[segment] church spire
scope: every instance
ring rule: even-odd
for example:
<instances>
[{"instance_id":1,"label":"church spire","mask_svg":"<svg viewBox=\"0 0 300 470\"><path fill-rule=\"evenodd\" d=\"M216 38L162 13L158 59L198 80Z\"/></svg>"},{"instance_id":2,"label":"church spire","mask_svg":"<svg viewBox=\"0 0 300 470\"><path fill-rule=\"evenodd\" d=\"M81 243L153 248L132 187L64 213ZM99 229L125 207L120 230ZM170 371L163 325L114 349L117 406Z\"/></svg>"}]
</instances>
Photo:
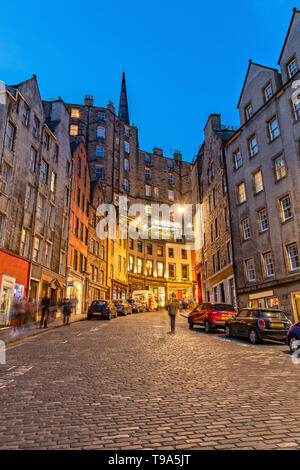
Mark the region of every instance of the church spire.
<instances>
[{"instance_id":1,"label":"church spire","mask_svg":"<svg viewBox=\"0 0 300 470\"><path fill-rule=\"evenodd\" d=\"M119 107L119 118L123 121L129 124L129 116L127 99L126 86L125 77L125 73L123 72L120 98Z\"/></svg>"}]
</instances>

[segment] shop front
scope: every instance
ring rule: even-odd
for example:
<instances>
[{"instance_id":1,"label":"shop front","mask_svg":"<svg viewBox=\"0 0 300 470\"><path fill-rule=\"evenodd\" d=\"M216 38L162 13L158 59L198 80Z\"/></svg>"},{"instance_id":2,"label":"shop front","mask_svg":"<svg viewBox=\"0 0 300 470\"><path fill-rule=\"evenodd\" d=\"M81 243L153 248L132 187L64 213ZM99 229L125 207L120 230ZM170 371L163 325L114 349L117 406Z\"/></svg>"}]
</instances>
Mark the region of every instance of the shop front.
<instances>
[{"instance_id":1,"label":"shop front","mask_svg":"<svg viewBox=\"0 0 300 470\"><path fill-rule=\"evenodd\" d=\"M74 309L73 313L77 314L81 314L84 310L85 286L85 280L80 278L77 276L70 275L68 276L67 285L67 298L69 298Z\"/></svg>"},{"instance_id":2,"label":"shop front","mask_svg":"<svg viewBox=\"0 0 300 470\"><path fill-rule=\"evenodd\" d=\"M19 302L28 296L28 291L30 275L31 262L29 261L0 249L0 325L5 326L10 325L12 321L12 309L14 302Z\"/></svg>"}]
</instances>

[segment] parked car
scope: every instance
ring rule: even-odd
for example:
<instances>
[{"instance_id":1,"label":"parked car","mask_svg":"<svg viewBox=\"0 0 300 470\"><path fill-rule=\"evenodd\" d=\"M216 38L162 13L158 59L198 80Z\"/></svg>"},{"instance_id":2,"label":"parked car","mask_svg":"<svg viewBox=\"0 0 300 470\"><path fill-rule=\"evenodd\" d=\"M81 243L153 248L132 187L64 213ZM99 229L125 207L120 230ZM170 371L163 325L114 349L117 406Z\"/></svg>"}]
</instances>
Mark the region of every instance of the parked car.
<instances>
[{"instance_id":1,"label":"parked car","mask_svg":"<svg viewBox=\"0 0 300 470\"><path fill-rule=\"evenodd\" d=\"M286 342L290 348L290 349L292 353L296 351L296 350L300 348L300 322L295 323L297 324L292 325L288 332L286 339ZM296 342L299 341L299 343Z\"/></svg>"},{"instance_id":2,"label":"parked car","mask_svg":"<svg viewBox=\"0 0 300 470\"><path fill-rule=\"evenodd\" d=\"M145 312L146 309L145 304L143 304L136 299L128 299L128 303L130 304L132 308L132 312L135 313Z\"/></svg>"},{"instance_id":3,"label":"parked car","mask_svg":"<svg viewBox=\"0 0 300 470\"><path fill-rule=\"evenodd\" d=\"M87 315L87 319L89 320L93 318L105 318L110 320L112 317L117 318L117 310L114 304L109 300L94 300L88 310Z\"/></svg>"},{"instance_id":4,"label":"parked car","mask_svg":"<svg viewBox=\"0 0 300 470\"><path fill-rule=\"evenodd\" d=\"M247 337L251 343L255 344L264 339L277 339L283 341L286 339L291 323L284 312L277 309L262 309L259 308L255 309L243 309L233 318L227 321L225 326L224 331L226 337Z\"/></svg>"},{"instance_id":5,"label":"parked car","mask_svg":"<svg viewBox=\"0 0 300 470\"><path fill-rule=\"evenodd\" d=\"M113 302L117 310L118 315L124 315L131 314L132 312L132 308L130 304L125 300L121 299L116 299L118 300L113 300Z\"/></svg>"},{"instance_id":6,"label":"parked car","mask_svg":"<svg viewBox=\"0 0 300 470\"><path fill-rule=\"evenodd\" d=\"M229 304L221 303L203 303L194 308L190 313L188 319L189 326L191 329L195 326L204 326L206 333L211 333L213 329L217 329L224 328L226 321L231 318L237 313L233 305Z\"/></svg>"}]
</instances>

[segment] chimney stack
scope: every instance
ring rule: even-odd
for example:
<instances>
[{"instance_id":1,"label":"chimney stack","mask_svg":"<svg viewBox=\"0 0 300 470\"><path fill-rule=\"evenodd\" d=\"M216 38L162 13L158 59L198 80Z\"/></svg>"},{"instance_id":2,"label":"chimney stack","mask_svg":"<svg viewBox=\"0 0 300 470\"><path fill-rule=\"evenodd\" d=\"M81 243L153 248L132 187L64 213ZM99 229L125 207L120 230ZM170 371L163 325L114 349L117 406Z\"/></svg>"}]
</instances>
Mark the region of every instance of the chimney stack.
<instances>
[{"instance_id":1,"label":"chimney stack","mask_svg":"<svg viewBox=\"0 0 300 470\"><path fill-rule=\"evenodd\" d=\"M85 99L85 105L88 106L93 106L93 95L90 95L86 94Z\"/></svg>"}]
</instances>

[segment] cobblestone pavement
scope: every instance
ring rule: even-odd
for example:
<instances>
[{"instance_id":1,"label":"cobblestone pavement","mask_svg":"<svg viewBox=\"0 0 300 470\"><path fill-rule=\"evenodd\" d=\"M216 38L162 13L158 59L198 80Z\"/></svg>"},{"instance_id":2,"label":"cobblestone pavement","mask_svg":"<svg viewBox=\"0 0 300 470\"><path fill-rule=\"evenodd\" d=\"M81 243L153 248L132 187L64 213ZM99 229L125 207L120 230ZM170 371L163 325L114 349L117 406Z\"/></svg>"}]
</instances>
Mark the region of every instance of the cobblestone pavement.
<instances>
[{"instance_id":1,"label":"cobblestone pavement","mask_svg":"<svg viewBox=\"0 0 300 470\"><path fill-rule=\"evenodd\" d=\"M299 388L300 366L293 364L287 345L265 342L254 347L245 341L225 339L222 332L206 335L201 329L189 330L185 318L177 317L177 331L175 335L168 334L169 320L166 311L131 315L108 321L83 321L8 345L6 365L0 365L0 401L1 405L0 442L1 449L160 449L298 449L300 438L300 392Z\"/></svg>"}]
</instances>

